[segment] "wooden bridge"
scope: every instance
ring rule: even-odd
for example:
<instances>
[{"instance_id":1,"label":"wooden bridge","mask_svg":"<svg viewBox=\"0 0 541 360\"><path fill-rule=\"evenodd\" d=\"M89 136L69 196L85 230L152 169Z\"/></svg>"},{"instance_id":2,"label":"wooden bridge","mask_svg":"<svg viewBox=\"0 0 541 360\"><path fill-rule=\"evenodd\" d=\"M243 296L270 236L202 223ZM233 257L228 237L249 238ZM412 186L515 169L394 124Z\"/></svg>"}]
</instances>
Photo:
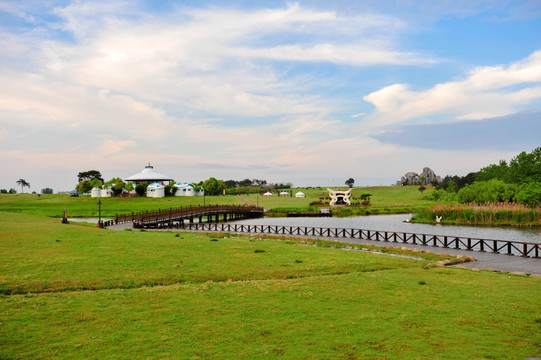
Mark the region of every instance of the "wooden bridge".
<instances>
[{"instance_id":1,"label":"wooden bridge","mask_svg":"<svg viewBox=\"0 0 541 360\"><path fill-rule=\"evenodd\" d=\"M188 223L181 227L186 230L263 234L269 234L291 236L322 237L369 240L387 243L391 242L418 245L438 247L483 252L487 252L541 259L541 243L527 243L503 240L480 239L476 238L441 235L418 234L412 233L383 231L347 228L331 228L296 226L266 225L253 225L229 223Z\"/></svg>"},{"instance_id":2,"label":"wooden bridge","mask_svg":"<svg viewBox=\"0 0 541 360\"><path fill-rule=\"evenodd\" d=\"M115 219L104 222L104 226L110 226L116 224L132 222L134 228L160 228L183 227L186 223L190 224L194 223L194 219L197 219L199 223L203 223L203 219L206 218L207 223L223 221L263 217L264 209L260 207L244 205L243 206L231 205L209 205L207 206L194 206L155 210L121 215L116 214Z\"/></svg>"}]
</instances>

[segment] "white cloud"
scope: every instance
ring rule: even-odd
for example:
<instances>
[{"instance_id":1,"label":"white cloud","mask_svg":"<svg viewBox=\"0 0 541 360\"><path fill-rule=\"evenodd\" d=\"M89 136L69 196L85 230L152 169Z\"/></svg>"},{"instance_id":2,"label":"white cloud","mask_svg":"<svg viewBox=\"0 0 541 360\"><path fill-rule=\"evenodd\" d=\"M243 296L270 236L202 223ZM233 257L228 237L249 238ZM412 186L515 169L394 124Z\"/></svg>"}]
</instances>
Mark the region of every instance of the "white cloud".
<instances>
[{"instance_id":1,"label":"white cloud","mask_svg":"<svg viewBox=\"0 0 541 360\"><path fill-rule=\"evenodd\" d=\"M440 117L465 120L481 119L506 115L516 111L541 99L541 51L537 51L525 59L507 66L481 67L472 70L464 80L442 83L423 91L412 91L408 85L402 84L389 85L362 98L376 107L375 111L365 119L364 126L369 127L375 127L405 122L410 120L430 118L436 120Z\"/></svg>"}]
</instances>

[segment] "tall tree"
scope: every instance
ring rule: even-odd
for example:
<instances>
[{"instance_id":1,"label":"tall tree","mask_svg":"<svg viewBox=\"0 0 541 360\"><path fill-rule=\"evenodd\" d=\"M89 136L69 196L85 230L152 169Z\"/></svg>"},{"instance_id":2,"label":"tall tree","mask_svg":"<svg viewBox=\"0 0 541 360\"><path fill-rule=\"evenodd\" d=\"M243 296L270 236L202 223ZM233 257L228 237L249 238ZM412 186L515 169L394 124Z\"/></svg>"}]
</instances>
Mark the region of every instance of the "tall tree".
<instances>
[{"instance_id":1,"label":"tall tree","mask_svg":"<svg viewBox=\"0 0 541 360\"><path fill-rule=\"evenodd\" d=\"M349 186L348 187L352 188L350 187L352 187L354 183L354 179L353 178L349 178L349 179L345 181L345 184Z\"/></svg>"},{"instance_id":2,"label":"tall tree","mask_svg":"<svg viewBox=\"0 0 541 360\"><path fill-rule=\"evenodd\" d=\"M225 182L222 180L217 180L216 178L212 177L208 179L203 183L203 187L206 195L220 195L226 188Z\"/></svg>"},{"instance_id":3,"label":"tall tree","mask_svg":"<svg viewBox=\"0 0 541 360\"><path fill-rule=\"evenodd\" d=\"M24 187L26 187L30 188L30 183L29 183L25 180L24 179L20 179L16 182L20 187L21 185L21 192L24 192Z\"/></svg>"},{"instance_id":4,"label":"tall tree","mask_svg":"<svg viewBox=\"0 0 541 360\"><path fill-rule=\"evenodd\" d=\"M93 181L91 180L97 179L101 181L103 184L104 180L100 172L96 170L88 170L90 171L86 171L80 172L78 174L78 182L80 182L84 180L88 180Z\"/></svg>"}]
</instances>

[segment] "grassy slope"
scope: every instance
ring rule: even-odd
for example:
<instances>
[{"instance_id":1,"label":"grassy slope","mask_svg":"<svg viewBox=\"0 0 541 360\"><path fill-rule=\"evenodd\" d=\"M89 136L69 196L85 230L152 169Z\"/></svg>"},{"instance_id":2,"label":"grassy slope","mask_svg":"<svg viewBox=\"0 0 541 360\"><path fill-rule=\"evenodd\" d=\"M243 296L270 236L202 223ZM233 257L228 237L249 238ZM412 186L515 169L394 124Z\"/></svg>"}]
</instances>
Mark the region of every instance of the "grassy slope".
<instances>
[{"instance_id":1,"label":"grassy slope","mask_svg":"<svg viewBox=\"0 0 541 360\"><path fill-rule=\"evenodd\" d=\"M241 205L247 203L262 206L268 209L277 208L307 209L310 203L328 195L326 188L300 189L306 193L307 198L283 197L266 197L256 194L237 196L208 196L204 199L200 197L170 197L158 199L152 198L101 198L102 204L102 216L111 217L118 213L126 213L193 205L212 204L232 204ZM98 217L97 199L86 196L72 198L67 195L39 195L24 194L10 195L0 194L0 211L6 211L57 217L61 217L64 209L67 209L68 217ZM341 211L346 215L372 213L399 213L410 212L433 205L432 201L422 200L423 196L415 185L410 187L377 187L355 188L352 197L360 197L361 194L368 193L372 194L371 204L369 207L345 208L335 211L338 215ZM299 189L292 189L294 195ZM428 189L425 195L432 190Z\"/></svg>"},{"instance_id":2,"label":"grassy slope","mask_svg":"<svg viewBox=\"0 0 541 360\"><path fill-rule=\"evenodd\" d=\"M399 358L454 359L490 358L511 359L541 355L541 279L497 273L444 268L423 269L425 262L365 253L307 246L291 241L268 241L241 237L221 238L184 234L101 230L73 224L63 226L57 220L28 215L0 213L0 278L2 289L36 290L36 294L0 296L0 358L209 358L218 359L243 358L372 359ZM72 288L102 288L98 291L67 291Z\"/></svg>"}]
</instances>

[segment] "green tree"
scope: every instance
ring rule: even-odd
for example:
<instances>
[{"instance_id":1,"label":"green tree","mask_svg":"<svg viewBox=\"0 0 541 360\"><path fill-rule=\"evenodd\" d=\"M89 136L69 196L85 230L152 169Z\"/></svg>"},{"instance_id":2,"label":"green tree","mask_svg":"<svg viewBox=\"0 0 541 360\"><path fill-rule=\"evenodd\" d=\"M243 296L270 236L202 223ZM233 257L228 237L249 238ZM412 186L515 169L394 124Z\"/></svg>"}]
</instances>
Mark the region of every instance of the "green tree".
<instances>
[{"instance_id":1,"label":"green tree","mask_svg":"<svg viewBox=\"0 0 541 360\"><path fill-rule=\"evenodd\" d=\"M423 185L422 185L417 189L423 194L426 189L427 188Z\"/></svg>"},{"instance_id":2,"label":"green tree","mask_svg":"<svg viewBox=\"0 0 541 360\"><path fill-rule=\"evenodd\" d=\"M500 180L495 179L485 182L478 181L461 189L458 193L458 201L461 203L469 203L471 202L479 204L503 202L514 202L517 192L517 186L514 184L508 184Z\"/></svg>"},{"instance_id":3,"label":"green tree","mask_svg":"<svg viewBox=\"0 0 541 360\"><path fill-rule=\"evenodd\" d=\"M117 178L114 184L111 189L115 196L117 196L122 193L126 185L126 184L122 179L118 178Z\"/></svg>"},{"instance_id":4,"label":"green tree","mask_svg":"<svg viewBox=\"0 0 541 360\"><path fill-rule=\"evenodd\" d=\"M17 192L14 188L10 188L9 193L10 194L16 194Z\"/></svg>"},{"instance_id":5,"label":"green tree","mask_svg":"<svg viewBox=\"0 0 541 360\"><path fill-rule=\"evenodd\" d=\"M349 188L353 187L354 181L354 179L352 178L350 178L346 180L345 182L346 186L347 184Z\"/></svg>"},{"instance_id":6,"label":"green tree","mask_svg":"<svg viewBox=\"0 0 541 360\"><path fill-rule=\"evenodd\" d=\"M509 168L509 182L520 184L522 183L541 182L541 147L538 147L530 153L522 152L510 161Z\"/></svg>"},{"instance_id":7,"label":"green tree","mask_svg":"<svg viewBox=\"0 0 541 360\"><path fill-rule=\"evenodd\" d=\"M41 194L53 194L53 189L51 188L47 188L49 187L45 188L41 190Z\"/></svg>"},{"instance_id":8,"label":"green tree","mask_svg":"<svg viewBox=\"0 0 541 360\"><path fill-rule=\"evenodd\" d=\"M103 184L104 180L100 172L96 170L88 170L90 171L86 171L80 172L78 174L78 181L79 183L84 180L92 180L97 179L101 181Z\"/></svg>"},{"instance_id":9,"label":"green tree","mask_svg":"<svg viewBox=\"0 0 541 360\"><path fill-rule=\"evenodd\" d=\"M26 187L30 188L30 182L29 184L26 180L22 179L20 179L16 182L20 187L21 185L21 193L25 192L24 191L24 187Z\"/></svg>"},{"instance_id":10,"label":"green tree","mask_svg":"<svg viewBox=\"0 0 541 360\"><path fill-rule=\"evenodd\" d=\"M129 192L133 191L135 188L132 182L128 182L124 188Z\"/></svg>"},{"instance_id":11,"label":"green tree","mask_svg":"<svg viewBox=\"0 0 541 360\"><path fill-rule=\"evenodd\" d=\"M541 205L541 183L537 182L533 182L523 186L521 190L518 193L516 197L517 202L533 208L537 207Z\"/></svg>"},{"instance_id":12,"label":"green tree","mask_svg":"<svg viewBox=\"0 0 541 360\"><path fill-rule=\"evenodd\" d=\"M142 184L137 184L135 188L135 190L138 196L142 196L141 197L146 195L146 186Z\"/></svg>"},{"instance_id":13,"label":"green tree","mask_svg":"<svg viewBox=\"0 0 541 360\"><path fill-rule=\"evenodd\" d=\"M208 179L203 183L203 187L206 195L219 195L223 193L223 192L226 188L225 182L222 180L217 180L216 178L212 177Z\"/></svg>"},{"instance_id":14,"label":"green tree","mask_svg":"<svg viewBox=\"0 0 541 360\"><path fill-rule=\"evenodd\" d=\"M244 179L244 180L239 181L238 185L241 187L248 187L252 186L252 180L248 179Z\"/></svg>"},{"instance_id":15,"label":"green tree","mask_svg":"<svg viewBox=\"0 0 541 360\"><path fill-rule=\"evenodd\" d=\"M79 183L76 187L76 191L79 193L85 193L89 192L93 188L92 183L90 180L84 180L80 182Z\"/></svg>"}]
</instances>

